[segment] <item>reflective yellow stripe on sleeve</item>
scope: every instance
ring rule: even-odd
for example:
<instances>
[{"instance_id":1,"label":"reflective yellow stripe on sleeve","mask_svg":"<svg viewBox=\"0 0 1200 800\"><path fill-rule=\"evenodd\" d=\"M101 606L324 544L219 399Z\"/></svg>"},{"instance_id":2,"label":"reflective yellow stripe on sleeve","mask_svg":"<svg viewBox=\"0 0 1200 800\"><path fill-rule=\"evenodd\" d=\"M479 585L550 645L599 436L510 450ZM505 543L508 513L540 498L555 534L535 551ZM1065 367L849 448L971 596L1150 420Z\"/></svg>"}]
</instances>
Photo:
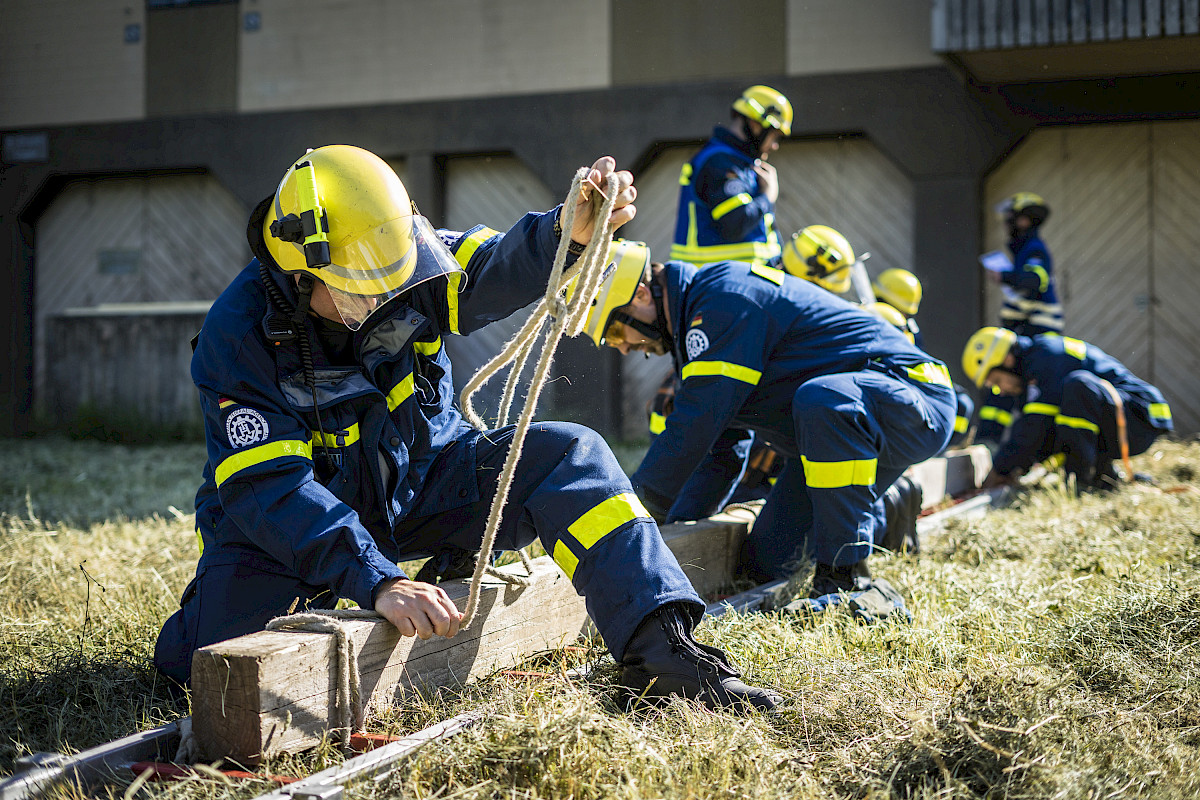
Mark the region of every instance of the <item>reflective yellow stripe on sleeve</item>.
<instances>
[{"instance_id":1,"label":"reflective yellow stripe on sleeve","mask_svg":"<svg viewBox=\"0 0 1200 800\"><path fill-rule=\"evenodd\" d=\"M992 406L985 406L980 409L980 420L993 421L1005 427L1011 426L1013 419L1012 414L1008 412Z\"/></svg>"},{"instance_id":2,"label":"reflective yellow stripe on sleeve","mask_svg":"<svg viewBox=\"0 0 1200 800\"><path fill-rule=\"evenodd\" d=\"M687 162L682 166L679 182L680 186L686 186L690 184L693 172L693 168L691 162Z\"/></svg>"},{"instance_id":3,"label":"reflective yellow stripe on sleeve","mask_svg":"<svg viewBox=\"0 0 1200 800\"><path fill-rule=\"evenodd\" d=\"M414 343L414 350L418 353L428 356L434 356L441 349L442 341L440 337L436 337L433 342L426 342L418 341Z\"/></svg>"},{"instance_id":4,"label":"reflective yellow stripe on sleeve","mask_svg":"<svg viewBox=\"0 0 1200 800\"><path fill-rule=\"evenodd\" d=\"M567 528L569 534L586 549L590 549L599 540L620 526L637 518L652 518L635 494L626 492L607 499L586 512Z\"/></svg>"},{"instance_id":5,"label":"reflective yellow stripe on sleeve","mask_svg":"<svg viewBox=\"0 0 1200 800\"><path fill-rule=\"evenodd\" d=\"M204 543L202 535L199 527L197 526L195 530L195 533L198 545L199 554L203 556L204 547Z\"/></svg>"},{"instance_id":6,"label":"reflective yellow stripe on sleeve","mask_svg":"<svg viewBox=\"0 0 1200 800\"><path fill-rule=\"evenodd\" d=\"M555 543L552 555L553 559L569 578L573 579L574 573L577 567L579 560L560 539Z\"/></svg>"},{"instance_id":7,"label":"reflective yellow stripe on sleeve","mask_svg":"<svg viewBox=\"0 0 1200 800\"><path fill-rule=\"evenodd\" d=\"M719 219L737 208L750 204L753 200L748 193L741 193L727 199L713 208L712 217L714 221Z\"/></svg>"},{"instance_id":8,"label":"reflective yellow stripe on sleeve","mask_svg":"<svg viewBox=\"0 0 1200 800\"><path fill-rule=\"evenodd\" d=\"M736 364L720 361L692 361L685 366L682 371L682 379L686 381L689 377L712 376L722 376L732 378L753 385L757 385L761 378L761 372Z\"/></svg>"},{"instance_id":9,"label":"reflective yellow stripe on sleeve","mask_svg":"<svg viewBox=\"0 0 1200 800\"><path fill-rule=\"evenodd\" d=\"M1024 269L1037 274L1040 282L1039 291L1044 292L1047 290L1049 283L1049 278L1047 272L1043 267L1036 265L1026 265Z\"/></svg>"},{"instance_id":10,"label":"reflective yellow stripe on sleeve","mask_svg":"<svg viewBox=\"0 0 1200 800\"><path fill-rule=\"evenodd\" d=\"M486 226L468 236L463 238L454 254L455 258L461 267L465 270L475 252L485 242L496 236L499 232Z\"/></svg>"},{"instance_id":11,"label":"reflective yellow stripe on sleeve","mask_svg":"<svg viewBox=\"0 0 1200 800\"><path fill-rule=\"evenodd\" d=\"M869 486L875 483L877 468L877 459L856 460L831 462L811 461L805 456L801 456L807 486L811 488L842 488L856 485Z\"/></svg>"},{"instance_id":12,"label":"reflective yellow stripe on sleeve","mask_svg":"<svg viewBox=\"0 0 1200 800\"><path fill-rule=\"evenodd\" d=\"M756 275L776 284L782 286L784 282L784 272L778 268L770 267L760 264L751 264L751 272Z\"/></svg>"},{"instance_id":13,"label":"reflective yellow stripe on sleeve","mask_svg":"<svg viewBox=\"0 0 1200 800\"><path fill-rule=\"evenodd\" d=\"M651 411L649 423L649 432L656 435L663 433L665 430L666 417L660 414Z\"/></svg>"},{"instance_id":14,"label":"reflective yellow stripe on sleeve","mask_svg":"<svg viewBox=\"0 0 1200 800\"><path fill-rule=\"evenodd\" d=\"M1070 355L1082 361L1086 356L1086 343L1078 339L1062 336L1061 339L1063 343L1065 351Z\"/></svg>"},{"instance_id":15,"label":"reflective yellow stripe on sleeve","mask_svg":"<svg viewBox=\"0 0 1200 800\"><path fill-rule=\"evenodd\" d=\"M387 395L387 402L389 411L394 411L399 405L412 396L414 389L414 376L410 373L394 387Z\"/></svg>"},{"instance_id":16,"label":"reflective yellow stripe on sleeve","mask_svg":"<svg viewBox=\"0 0 1200 800\"><path fill-rule=\"evenodd\" d=\"M961 416L956 416L954 424L954 431L957 433L965 433L968 429L969 422L968 418Z\"/></svg>"},{"instance_id":17,"label":"reflective yellow stripe on sleeve","mask_svg":"<svg viewBox=\"0 0 1200 800\"><path fill-rule=\"evenodd\" d=\"M1044 415L1054 417L1058 415L1060 410L1058 406L1042 403L1033 402L1025 405L1022 410L1025 415Z\"/></svg>"},{"instance_id":18,"label":"reflective yellow stripe on sleeve","mask_svg":"<svg viewBox=\"0 0 1200 800\"><path fill-rule=\"evenodd\" d=\"M1172 413L1168 403L1154 403L1149 405L1148 410L1151 419L1167 421L1172 419Z\"/></svg>"},{"instance_id":19,"label":"reflective yellow stripe on sleeve","mask_svg":"<svg viewBox=\"0 0 1200 800\"><path fill-rule=\"evenodd\" d=\"M910 378L919 382L940 385L951 388L952 382L947 369L944 365L933 362L927 362L914 367L905 368Z\"/></svg>"},{"instance_id":20,"label":"reflective yellow stripe on sleeve","mask_svg":"<svg viewBox=\"0 0 1200 800\"><path fill-rule=\"evenodd\" d=\"M274 459L291 456L297 456L310 460L312 456L312 448L309 442L294 440L279 440L236 452L222 461L215 470L215 479L218 487L235 474L248 468L262 464Z\"/></svg>"},{"instance_id":21,"label":"reflective yellow stripe on sleeve","mask_svg":"<svg viewBox=\"0 0 1200 800\"><path fill-rule=\"evenodd\" d=\"M1055 424L1057 425L1069 427L1077 429L1088 430L1098 435L1100 430L1097 424L1083 418L1066 416L1060 414L1055 416Z\"/></svg>"}]
</instances>

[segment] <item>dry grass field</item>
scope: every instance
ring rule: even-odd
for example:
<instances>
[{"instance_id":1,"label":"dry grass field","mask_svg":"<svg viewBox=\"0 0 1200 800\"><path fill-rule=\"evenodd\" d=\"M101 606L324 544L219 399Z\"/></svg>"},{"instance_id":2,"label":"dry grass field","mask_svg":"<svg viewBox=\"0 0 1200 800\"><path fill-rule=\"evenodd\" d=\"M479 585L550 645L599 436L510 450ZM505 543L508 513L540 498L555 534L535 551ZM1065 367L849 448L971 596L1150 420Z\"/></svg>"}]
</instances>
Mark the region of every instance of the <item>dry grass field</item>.
<instances>
[{"instance_id":1,"label":"dry grass field","mask_svg":"<svg viewBox=\"0 0 1200 800\"><path fill-rule=\"evenodd\" d=\"M788 700L780 715L748 717L712 713L680 701L654 712L624 713L613 700L614 668L600 668L586 679L566 679L562 669L586 657L574 652L550 654L526 667L549 677L496 676L478 684L410 701L370 726L386 733L410 732L470 707L485 706L487 719L453 739L427 747L391 778L349 786L353 798L862 798L1196 798L1200 792L1200 444L1166 442L1136 460L1158 483L1128 486L1115 495L1074 498L1054 484L1023 493L1012 506L978 519L956 521L924 542L920 558L877 557L874 570L902 588L916 617L913 625L864 628L839 615L805 625L770 615L726 616L701 626L701 637L726 648L750 679L776 687ZM193 570L196 555L190 508L204 452L198 444L132 448L66 441L8 441L0 451L0 776L8 774L21 754L85 748L189 713L186 698L172 698L148 664L155 636ZM269 784L203 779L137 788L136 797L235 800L268 792ZM307 774L342 758L333 746L266 765L272 773Z\"/></svg>"}]
</instances>

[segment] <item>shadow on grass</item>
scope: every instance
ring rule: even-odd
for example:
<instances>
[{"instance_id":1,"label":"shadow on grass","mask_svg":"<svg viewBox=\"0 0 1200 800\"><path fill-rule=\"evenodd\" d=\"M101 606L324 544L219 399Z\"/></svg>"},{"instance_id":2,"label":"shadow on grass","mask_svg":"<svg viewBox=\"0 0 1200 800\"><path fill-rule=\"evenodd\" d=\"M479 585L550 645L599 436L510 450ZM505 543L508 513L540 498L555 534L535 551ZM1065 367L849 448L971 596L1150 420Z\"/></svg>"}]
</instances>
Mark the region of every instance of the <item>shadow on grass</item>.
<instances>
[{"instance_id":1,"label":"shadow on grass","mask_svg":"<svg viewBox=\"0 0 1200 800\"><path fill-rule=\"evenodd\" d=\"M14 772L16 758L31 752L74 752L99 745L187 714L188 701L181 691L171 686L144 657L127 652L102 655L97 658L81 658L78 653L64 655L42 669L21 669L0 673L0 746L0 776Z\"/></svg>"}]
</instances>

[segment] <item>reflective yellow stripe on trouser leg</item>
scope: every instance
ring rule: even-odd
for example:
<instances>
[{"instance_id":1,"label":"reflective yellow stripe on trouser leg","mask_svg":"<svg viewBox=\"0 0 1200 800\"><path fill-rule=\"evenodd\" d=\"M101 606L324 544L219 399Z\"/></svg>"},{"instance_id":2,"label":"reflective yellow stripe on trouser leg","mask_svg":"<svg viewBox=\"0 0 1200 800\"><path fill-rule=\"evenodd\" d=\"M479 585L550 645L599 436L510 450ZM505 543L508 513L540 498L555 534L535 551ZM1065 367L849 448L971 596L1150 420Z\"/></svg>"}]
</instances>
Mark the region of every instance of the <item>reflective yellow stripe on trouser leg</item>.
<instances>
[{"instance_id":1,"label":"reflective yellow stripe on trouser leg","mask_svg":"<svg viewBox=\"0 0 1200 800\"><path fill-rule=\"evenodd\" d=\"M606 536L627 523L639 518L653 519L636 495L628 492L611 497L588 510L567 528L566 534L556 542L553 548L552 557L569 578L573 578L580 559L574 548L565 543L567 535L577 543L579 551L585 552Z\"/></svg>"}]
</instances>

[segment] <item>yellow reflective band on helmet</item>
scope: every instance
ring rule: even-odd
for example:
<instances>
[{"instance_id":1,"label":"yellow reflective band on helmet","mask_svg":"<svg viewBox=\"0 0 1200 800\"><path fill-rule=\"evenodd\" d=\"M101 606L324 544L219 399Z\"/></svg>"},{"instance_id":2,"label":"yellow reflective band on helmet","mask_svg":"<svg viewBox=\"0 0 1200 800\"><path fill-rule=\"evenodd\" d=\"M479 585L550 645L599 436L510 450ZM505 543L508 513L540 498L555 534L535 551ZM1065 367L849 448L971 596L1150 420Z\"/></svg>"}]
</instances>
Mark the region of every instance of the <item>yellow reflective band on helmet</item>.
<instances>
[{"instance_id":1,"label":"yellow reflective band on helmet","mask_svg":"<svg viewBox=\"0 0 1200 800\"><path fill-rule=\"evenodd\" d=\"M719 219L728 213L739 207L750 204L753 200L748 193L741 193L725 200L713 208L712 217L714 221Z\"/></svg>"},{"instance_id":2,"label":"yellow reflective band on helmet","mask_svg":"<svg viewBox=\"0 0 1200 800\"><path fill-rule=\"evenodd\" d=\"M955 416L954 431L957 433L964 433L968 430L969 421L967 417L961 416Z\"/></svg>"},{"instance_id":3,"label":"yellow reflective band on helmet","mask_svg":"<svg viewBox=\"0 0 1200 800\"><path fill-rule=\"evenodd\" d=\"M656 435L663 433L665 430L666 417L653 411L650 415L649 424L649 432Z\"/></svg>"},{"instance_id":4,"label":"yellow reflective band on helmet","mask_svg":"<svg viewBox=\"0 0 1200 800\"><path fill-rule=\"evenodd\" d=\"M607 499L586 512L567 528L569 534L586 549L590 549L598 541L622 525L639 518L652 518L639 499L635 494L626 492ZM557 556L557 545L555 549Z\"/></svg>"},{"instance_id":5,"label":"yellow reflective band on helmet","mask_svg":"<svg viewBox=\"0 0 1200 800\"><path fill-rule=\"evenodd\" d=\"M336 447L345 447L357 442L360 438L359 423L355 423L348 428L340 431L326 432L322 435L321 431L312 431L311 442L313 446Z\"/></svg>"},{"instance_id":6,"label":"yellow reflective band on helmet","mask_svg":"<svg viewBox=\"0 0 1200 800\"><path fill-rule=\"evenodd\" d=\"M579 562L579 560L560 539L555 543L552 555L553 559L569 578L573 579L574 574Z\"/></svg>"},{"instance_id":7,"label":"yellow reflective band on helmet","mask_svg":"<svg viewBox=\"0 0 1200 800\"><path fill-rule=\"evenodd\" d=\"M778 285L782 286L784 282L785 273L780 269L760 264L752 264L750 269L752 273L769 281Z\"/></svg>"},{"instance_id":8,"label":"yellow reflective band on helmet","mask_svg":"<svg viewBox=\"0 0 1200 800\"><path fill-rule=\"evenodd\" d=\"M204 543L200 528L197 526L195 530L196 539L197 539L199 553L202 555L204 550Z\"/></svg>"},{"instance_id":9,"label":"yellow reflective band on helmet","mask_svg":"<svg viewBox=\"0 0 1200 800\"><path fill-rule=\"evenodd\" d=\"M761 378L762 372L750 368L728 362L718 361L692 361L682 369L682 379L686 380L690 377L713 376L724 376L753 385L757 385Z\"/></svg>"},{"instance_id":10,"label":"yellow reflective band on helmet","mask_svg":"<svg viewBox=\"0 0 1200 800\"><path fill-rule=\"evenodd\" d=\"M1054 405L1034 402L1035 403L1028 403L1023 407L1022 412L1027 415L1044 415L1054 417L1059 414L1060 408Z\"/></svg>"},{"instance_id":11,"label":"yellow reflective band on helmet","mask_svg":"<svg viewBox=\"0 0 1200 800\"><path fill-rule=\"evenodd\" d=\"M1049 278L1047 272L1043 267L1036 265L1025 265L1024 270L1036 273L1039 277L1040 282L1039 291L1044 292L1046 291L1049 285Z\"/></svg>"},{"instance_id":12,"label":"yellow reflective band on helmet","mask_svg":"<svg viewBox=\"0 0 1200 800\"><path fill-rule=\"evenodd\" d=\"M1078 339L1063 336L1065 337L1060 337L1063 343L1065 352L1074 357L1080 360L1084 360L1086 356L1086 343Z\"/></svg>"},{"instance_id":13,"label":"yellow reflective band on helmet","mask_svg":"<svg viewBox=\"0 0 1200 800\"><path fill-rule=\"evenodd\" d=\"M811 488L842 488L855 485L870 486L875 483L877 470L877 459L825 462L809 460L806 456L801 456L807 486Z\"/></svg>"},{"instance_id":14,"label":"yellow reflective band on helmet","mask_svg":"<svg viewBox=\"0 0 1200 800\"><path fill-rule=\"evenodd\" d=\"M462 239L454 253L455 259L464 270L467 266L473 255L482 244L498 234L496 230L483 226L481 229Z\"/></svg>"},{"instance_id":15,"label":"yellow reflective band on helmet","mask_svg":"<svg viewBox=\"0 0 1200 800\"><path fill-rule=\"evenodd\" d=\"M692 163L688 162L682 166L679 182L680 186L685 186L690 185L693 172Z\"/></svg>"},{"instance_id":16,"label":"yellow reflective band on helmet","mask_svg":"<svg viewBox=\"0 0 1200 800\"><path fill-rule=\"evenodd\" d=\"M387 395L387 403L389 411L393 411L412 395L414 391L414 378L413 374L409 374L396 385Z\"/></svg>"},{"instance_id":17,"label":"yellow reflective band on helmet","mask_svg":"<svg viewBox=\"0 0 1200 800\"><path fill-rule=\"evenodd\" d=\"M288 439L267 443L234 453L222 461L215 470L215 480L218 487L238 472L283 457L296 456L311 460L312 448L309 442Z\"/></svg>"},{"instance_id":18,"label":"yellow reflective band on helmet","mask_svg":"<svg viewBox=\"0 0 1200 800\"><path fill-rule=\"evenodd\" d=\"M980 409L980 420L993 421L1005 427L1011 426L1013 418L1011 413L992 406L985 406Z\"/></svg>"},{"instance_id":19,"label":"yellow reflective band on helmet","mask_svg":"<svg viewBox=\"0 0 1200 800\"><path fill-rule=\"evenodd\" d=\"M1055 424L1057 425L1069 427L1077 429L1088 430L1096 434L1100 433L1099 425L1083 418L1066 416L1060 414L1055 416Z\"/></svg>"},{"instance_id":20,"label":"yellow reflective band on helmet","mask_svg":"<svg viewBox=\"0 0 1200 800\"><path fill-rule=\"evenodd\" d=\"M907 368L907 373L909 377L917 381L930 384L942 385L948 388L952 388L952 382L947 369L944 365L934 362L927 362L914 367Z\"/></svg>"},{"instance_id":21,"label":"yellow reflective band on helmet","mask_svg":"<svg viewBox=\"0 0 1200 800\"><path fill-rule=\"evenodd\" d=\"M441 349L442 341L440 337L436 337L433 342L426 342L418 341L414 343L414 350L418 353L428 356L434 356Z\"/></svg>"},{"instance_id":22,"label":"yellow reflective band on helmet","mask_svg":"<svg viewBox=\"0 0 1200 800\"><path fill-rule=\"evenodd\" d=\"M1152 419L1165 421L1172 420L1172 413L1168 403L1154 403L1149 405L1148 410L1149 414Z\"/></svg>"}]
</instances>

